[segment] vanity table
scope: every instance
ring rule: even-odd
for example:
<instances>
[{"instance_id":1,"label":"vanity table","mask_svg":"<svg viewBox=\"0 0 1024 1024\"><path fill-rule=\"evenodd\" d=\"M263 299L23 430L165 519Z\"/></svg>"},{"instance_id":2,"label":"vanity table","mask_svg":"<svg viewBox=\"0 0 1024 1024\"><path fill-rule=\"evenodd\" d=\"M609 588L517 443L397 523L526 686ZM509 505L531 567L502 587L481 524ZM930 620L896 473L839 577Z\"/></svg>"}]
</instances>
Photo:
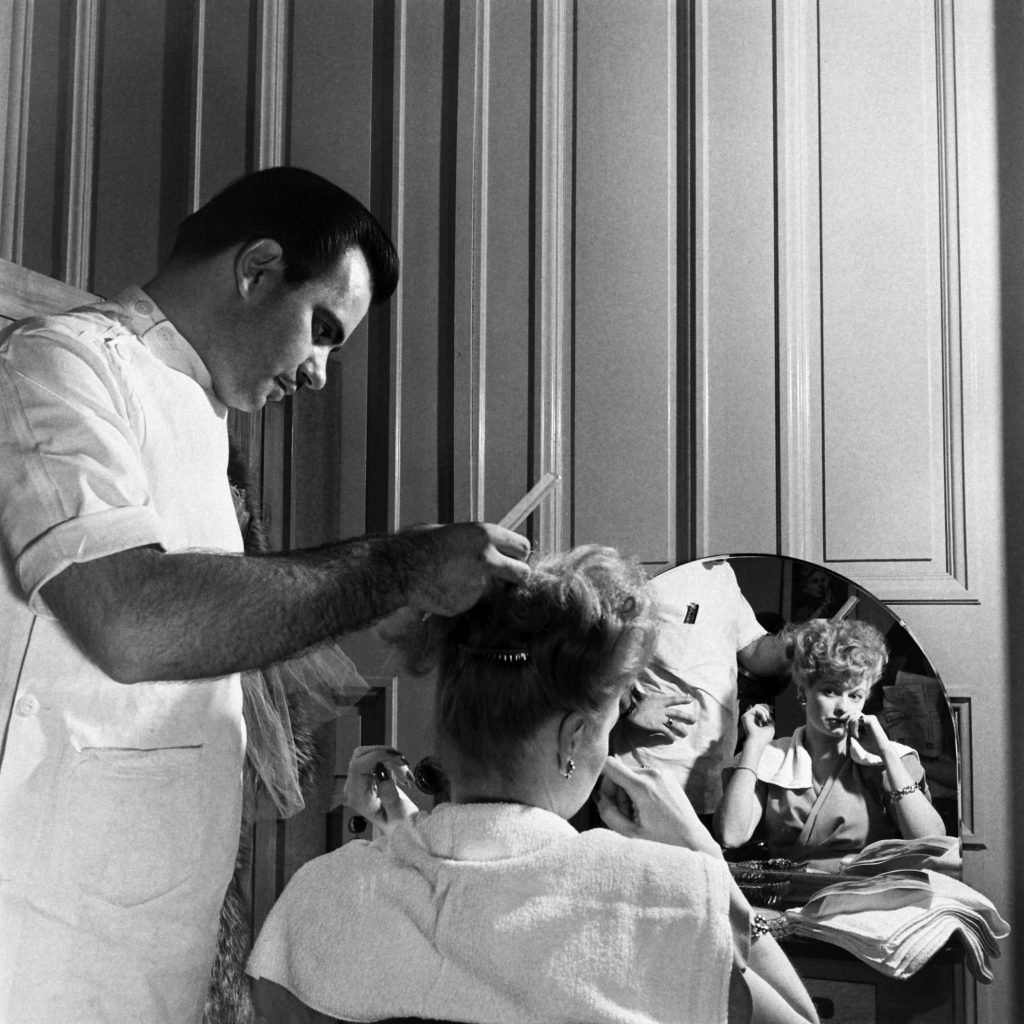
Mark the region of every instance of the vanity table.
<instances>
[{"instance_id":1,"label":"vanity table","mask_svg":"<svg viewBox=\"0 0 1024 1024\"><path fill-rule=\"evenodd\" d=\"M733 567L740 589L764 628L773 633L785 623L815 618L856 618L870 622L882 632L890 651L889 661L865 709L881 718L890 737L918 750L936 806L950 835L960 837L960 767L954 719L941 679L923 650L900 619L868 591L848 579L815 564L775 555L740 554L714 557L703 562L724 558ZM891 979L836 945L793 935L781 942L812 997L823 1024L971 1024L967 986L973 984L959 940L948 942L923 968L907 980ZM789 735L804 720L792 687L781 681L743 676L738 680L741 711L755 703L768 703L774 710L777 736ZM805 898L809 878L792 897ZM800 905L788 897L781 907Z\"/></svg>"}]
</instances>

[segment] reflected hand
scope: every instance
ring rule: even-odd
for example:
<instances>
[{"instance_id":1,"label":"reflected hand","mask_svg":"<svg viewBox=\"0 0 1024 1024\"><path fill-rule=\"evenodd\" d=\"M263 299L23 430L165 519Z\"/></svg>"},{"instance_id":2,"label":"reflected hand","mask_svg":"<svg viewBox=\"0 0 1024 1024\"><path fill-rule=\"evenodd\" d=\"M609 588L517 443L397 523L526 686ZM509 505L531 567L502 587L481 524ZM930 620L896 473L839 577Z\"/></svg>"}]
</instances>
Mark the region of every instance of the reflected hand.
<instances>
[{"instance_id":1,"label":"reflected hand","mask_svg":"<svg viewBox=\"0 0 1024 1024\"><path fill-rule=\"evenodd\" d=\"M642 745L649 745L659 737L665 742L669 743L686 735L690 728L698 720L698 710L689 694L682 693L674 694L644 693L638 696L635 708L628 716L626 720L630 726L649 734L643 741L636 741Z\"/></svg>"},{"instance_id":2,"label":"reflected hand","mask_svg":"<svg viewBox=\"0 0 1024 1024\"><path fill-rule=\"evenodd\" d=\"M526 578L530 571L526 561L530 552L529 541L521 535L499 526L485 523L459 523L449 525L416 527L395 535L391 554L397 561L406 603L415 610L446 616L453 616L469 609L485 594L495 580L519 582Z\"/></svg>"},{"instance_id":3,"label":"reflected hand","mask_svg":"<svg viewBox=\"0 0 1024 1024\"><path fill-rule=\"evenodd\" d=\"M415 784L412 772L406 760L397 750L380 745L358 746L350 759L343 794L343 803L352 810L377 825L386 833L392 830L399 822L412 819L420 810L403 789L413 789Z\"/></svg>"},{"instance_id":4,"label":"reflected hand","mask_svg":"<svg viewBox=\"0 0 1024 1024\"><path fill-rule=\"evenodd\" d=\"M851 756L855 762L864 763L858 755L863 751L872 758L884 758L887 749L891 747L891 743L879 719L874 715L865 714L852 718L847 724L847 731Z\"/></svg>"},{"instance_id":5,"label":"reflected hand","mask_svg":"<svg viewBox=\"0 0 1024 1024\"><path fill-rule=\"evenodd\" d=\"M596 806L603 821L610 829L626 837L646 839L684 847L718 857L722 856L720 849L699 819L682 786L675 777L657 768L633 768L614 755L606 760L600 787L595 796Z\"/></svg>"},{"instance_id":6,"label":"reflected hand","mask_svg":"<svg viewBox=\"0 0 1024 1024\"><path fill-rule=\"evenodd\" d=\"M775 735L775 724L771 709L768 705L762 703L751 706L741 717L745 735L755 744L766 745L771 742Z\"/></svg>"}]
</instances>

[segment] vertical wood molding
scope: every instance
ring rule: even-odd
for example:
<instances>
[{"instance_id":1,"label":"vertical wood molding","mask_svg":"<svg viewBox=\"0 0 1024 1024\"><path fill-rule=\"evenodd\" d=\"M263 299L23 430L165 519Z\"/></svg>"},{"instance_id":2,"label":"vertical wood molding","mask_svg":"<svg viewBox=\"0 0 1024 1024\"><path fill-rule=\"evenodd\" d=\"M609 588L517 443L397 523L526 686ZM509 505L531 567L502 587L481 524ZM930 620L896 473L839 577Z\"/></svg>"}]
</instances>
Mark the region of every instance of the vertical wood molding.
<instances>
[{"instance_id":1,"label":"vertical wood molding","mask_svg":"<svg viewBox=\"0 0 1024 1024\"><path fill-rule=\"evenodd\" d=\"M692 391L694 406L693 424L694 470L694 556L711 551L711 538L709 470L711 460L709 418L711 398L709 371L710 332L709 327L710 278L709 237L711 187L709 168L709 149L711 130L709 111L709 0L696 0L693 27L693 98L694 140L693 144L694 288L694 347Z\"/></svg>"},{"instance_id":2,"label":"vertical wood molding","mask_svg":"<svg viewBox=\"0 0 1024 1024\"><path fill-rule=\"evenodd\" d=\"M3 117L3 158L0 164L0 257L16 263L21 263L24 222L28 121L29 87L33 12L34 0L13 0L0 25L0 69L6 67L7 73L0 85L0 113Z\"/></svg>"},{"instance_id":3,"label":"vertical wood molding","mask_svg":"<svg viewBox=\"0 0 1024 1024\"><path fill-rule=\"evenodd\" d=\"M453 389L455 408L454 435L454 509L456 519L482 520L486 479L484 462L486 421L487 276L488 210L488 148L490 56L489 7L487 0L463 0L460 6L456 175L455 245L456 271L455 294L455 359Z\"/></svg>"},{"instance_id":4,"label":"vertical wood molding","mask_svg":"<svg viewBox=\"0 0 1024 1024\"><path fill-rule=\"evenodd\" d=\"M201 204L201 180L203 128L203 93L205 73L205 63L207 0L193 0L193 10L190 94L189 98L191 131L190 140L188 193L190 210L195 211Z\"/></svg>"},{"instance_id":5,"label":"vertical wood molding","mask_svg":"<svg viewBox=\"0 0 1024 1024\"><path fill-rule=\"evenodd\" d=\"M283 163L286 151L286 105L288 66L288 22L289 0L259 0L257 6L256 100L258 105L255 118L256 128L254 163L258 169Z\"/></svg>"},{"instance_id":6,"label":"vertical wood molding","mask_svg":"<svg viewBox=\"0 0 1024 1024\"><path fill-rule=\"evenodd\" d=\"M92 218L95 189L95 162L97 79L100 56L99 49L100 0L81 0L75 7L67 175L65 184L66 194L66 210L63 245L63 276L67 282L87 289L91 274Z\"/></svg>"},{"instance_id":7,"label":"vertical wood molding","mask_svg":"<svg viewBox=\"0 0 1024 1024\"><path fill-rule=\"evenodd\" d=\"M542 0L539 6L540 17L538 102L538 212L535 292L536 296L537 378L538 439L536 457L538 478L549 471L562 479L538 509L536 545L540 550L561 550L571 543L571 480L568 476L572 461L565 425L570 415L568 380L565 368L571 352L571 250L572 66L573 52L571 0Z\"/></svg>"},{"instance_id":8,"label":"vertical wood molding","mask_svg":"<svg viewBox=\"0 0 1024 1024\"><path fill-rule=\"evenodd\" d=\"M253 163L256 169L279 165L284 161L286 148L286 106L288 63L288 0L261 0L256 6L255 98L254 124L255 128ZM292 411L290 403L265 408L262 413L262 500L268 535L273 550L286 550L290 547L293 493L291 477Z\"/></svg>"},{"instance_id":9,"label":"vertical wood molding","mask_svg":"<svg viewBox=\"0 0 1024 1024\"><path fill-rule=\"evenodd\" d=\"M821 552L822 457L821 440L821 322L818 83L817 7L813 4L792 4L776 1L776 72L777 254L777 314L780 499L779 553L809 560Z\"/></svg>"},{"instance_id":10,"label":"vertical wood molding","mask_svg":"<svg viewBox=\"0 0 1024 1024\"><path fill-rule=\"evenodd\" d=\"M972 587L968 572L966 543L965 480L963 365L960 303L959 232L959 192L957 158L954 16L952 0L935 0L937 117L938 129L940 295L942 328L944 452L947 573L967 591Z\"/></svg>"},{"instance_id":11,"label":"vertical wood molding","mask_svg":"<svg viewBox=\"0 0 1024 1024\"><path fill-rule=\"evenodd\" d=\"M399 253L404 254L405 209L403 200L407 170L406 137L408 116L406 99L408 52L408 6L411 0L398 0L395 23L394 84L395 105L392 198L392 239ZM390 399L391 412L390 433L389 519L390 530L398 530L402 523L401 492L403 436L402 431L404 376L403 348L404 290L401 283L389 302L391 345Z\"/></svg>"}]
</instances>

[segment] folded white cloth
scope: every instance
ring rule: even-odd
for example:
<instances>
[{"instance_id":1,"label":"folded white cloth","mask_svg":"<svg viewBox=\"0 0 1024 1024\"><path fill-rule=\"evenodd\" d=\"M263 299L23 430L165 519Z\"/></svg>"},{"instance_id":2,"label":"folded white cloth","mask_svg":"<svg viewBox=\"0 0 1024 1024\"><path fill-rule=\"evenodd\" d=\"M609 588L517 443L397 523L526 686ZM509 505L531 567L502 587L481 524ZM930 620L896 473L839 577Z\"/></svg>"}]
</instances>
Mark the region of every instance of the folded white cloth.
<instances>
[{"instance_id":1,"label":"folded white cloth","mask_svg":"<svg viewBox=\"0 0 1024 1024\"><path fill-rule=\"evenodd\" d=\"M822 889L803 908L787 911L785 916L796 934L826 941L845 949L888 976L904 979L919 971L955 933L964 943L968 967L981 982L992 981L990 960L1001 955L996 941L1009 934L1009 927L990 900L967 885L947 875L927 870L897 870L865 878L854 878Z\"/></svg>"},{"instance_id":2,"label":"folded white cloth","mask_svg":"<svg viewBox=\"0 0 1024 1024\"><path fill-rule=\"evenodd\" d=\"M844 857L840 862L840 873L847 875L872 875L887 871L906 869L923 869L946 872L958 872L962 865L959 837L937 835L908 840L896 838L881 840L866 846L861 852Z\"/></svg>"}]
</instances>

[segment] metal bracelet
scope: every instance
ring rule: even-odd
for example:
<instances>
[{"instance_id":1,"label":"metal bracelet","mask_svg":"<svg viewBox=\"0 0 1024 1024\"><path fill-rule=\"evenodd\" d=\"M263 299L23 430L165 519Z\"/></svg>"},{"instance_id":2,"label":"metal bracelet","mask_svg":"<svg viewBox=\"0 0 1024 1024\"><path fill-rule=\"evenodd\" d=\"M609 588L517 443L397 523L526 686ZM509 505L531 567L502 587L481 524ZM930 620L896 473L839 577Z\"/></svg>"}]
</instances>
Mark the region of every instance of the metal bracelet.
<instances>
[{"instance_id":1,"label":"metal bracelet","mask_svg":"<svg viewBox=\"0 0 1024 1024\"><path fill-rule=\"evenodd\" d=\"M754 940L764 935L770 935L777 939L785 938L793 933L794 925L783 916L776 917L769 919L760 914L755 914L751 924L751 935Z\"/></svg>"},{"instance_id":2,"label":"metal bracelet","mask_svg":"<svg viewBox=\"0 0 1024 1024\"><path fill-rule=\"evenodd\" d=\"M924 791L920 781L918 781L896 790L890 791L888 797L890 803L895 803L910 795L916 791Z\"/></svg>"}]
</instances>

